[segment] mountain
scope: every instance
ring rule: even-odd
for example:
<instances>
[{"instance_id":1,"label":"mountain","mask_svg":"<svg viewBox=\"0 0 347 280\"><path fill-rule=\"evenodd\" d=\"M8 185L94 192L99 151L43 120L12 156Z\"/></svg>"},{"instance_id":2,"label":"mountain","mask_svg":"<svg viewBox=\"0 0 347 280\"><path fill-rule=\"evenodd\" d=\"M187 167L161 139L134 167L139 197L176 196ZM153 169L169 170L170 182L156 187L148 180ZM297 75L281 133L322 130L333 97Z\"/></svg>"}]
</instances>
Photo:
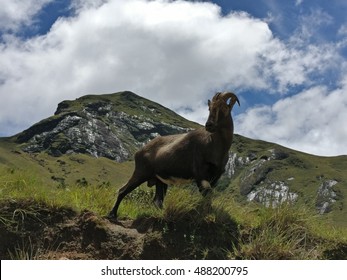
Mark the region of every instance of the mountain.
<instances>
[{"instance_id":1,"label":"mountain","mask_svg":"<svg viewBox=\"0 0 347 280\"><path fill-rule=\"evenodd\" d=\"M87 95L72 101L62 101L53 116L43 120L13 137L0 139L0 166L14 169L18 168L40 176L47 184L63 187L75 184L84 185L96 184L101 185L115 184L119 186L125 182L133 170L133 155L143 145L158 135L182 133L201 126L187 120L161 105L127 91L118 93L103 95ZM339 225L347 225L347 156L331 157L321 157L307 154L289 149L276 144L235 135L225 172L217 187L217 191L230 195L242 203L255 202L274 207L287 201L297 205L305 205Z\"/></svg>"},{"instance_id":2,"label":"mountain","mask_svg":"<svg viewBox=\"0 0 347 280\"><path fill-rule=\"evenodd\" d=\"M55 156L74 153L88 154L95 157L105 157L120 162L132 159L133 154L144 144L158 135L164 135L182 133L199 126L186 120L172 111L158 104L141 97L131 92L126 91L115 94L103 95L92 95L84 96L73 101L64 101L59 104L54 116L41 121L16 136L16 142L22 145L22 150L31 153L46 152L50 155Z\"/></svg>"}]
</instances>

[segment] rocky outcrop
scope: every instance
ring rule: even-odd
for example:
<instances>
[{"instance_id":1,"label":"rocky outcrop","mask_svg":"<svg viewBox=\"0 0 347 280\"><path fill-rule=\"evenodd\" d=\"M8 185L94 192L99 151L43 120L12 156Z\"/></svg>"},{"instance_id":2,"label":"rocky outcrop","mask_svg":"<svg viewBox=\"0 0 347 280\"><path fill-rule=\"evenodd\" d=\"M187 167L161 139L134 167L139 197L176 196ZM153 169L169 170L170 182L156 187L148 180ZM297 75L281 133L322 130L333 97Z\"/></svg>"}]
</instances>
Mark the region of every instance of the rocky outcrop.
<instances>
[{"instance_id":1,"label":"rocky outcrop","mask_svg":"<svg viewBox=\"0 0 347 280\"><path fill-rule=\"evenodd\" d=\"M130 92L123 92L118 94L99 96L88 96L72 101L64 101L58 105L55 115L34 125L17 136L17 142L21 143L23 152L38 153L44 151L53 156L59 156L63 154L78 153L88 154L95 157L105 157L120 162L131 159L136 151L151 139L159 135L176 134L186 132L196 125L185 120L171 111L155 103L138 96Z\"/></svg>"},{"instance_id":2,"label":"rocky outcrop","mask_svg":"<svg viewBox=\"0 0 347 280\"><path fill-rule=\"evenodd\" d=\"M240 194L247 198L248 201L253 201L258 202L268 207L276 207L285 202L294 202L298 199L298 194L291 191L288 185L283 181L274 181L270 180L268 174L272 172L273 168L270 162L274 160L280 161L289 157L289 154L279 149L269 149L267 155L259 156L254 152L249 152L246 157L240 156L235 152L230 152L225 174L226 175L231 178L239 171L242 173L240 183Z\"/></svg>"},{"instance_id":3,"label":"rocky outcrop","mask_svg":"<svg viewBox=\"0 0 347 280\"><path fill-rule=\"evenodd\" d=\"M267 207L276 207L280 205L285 202L294 203L297 199L299 195L294 192L289 192L289 186L286 185L285 182L279 181L278 182L274 182L270 184L265 184L250 192L247 196L247 201L255 201L263 204Z\"/></svg>"},{"instance_id":4,"label":"rocky outcrop","mask_svg":"<svg viewBox=\"0 0 347 280\"><path fill-rule=\"evenodd\" d=\"M306 162L294 155L290 155L287 151L276 148L272 148L265 153L261 150L261 155L253 151L248 152L243 150L241 154L233 150L229 154L229 159L226 166L225 176L229 177L232 180L239 180L238 188L241 195L248 201L258 202L268 207L277 207L283 203L294 203L298 201L299 197L299 193L291 189L295 179L295 174L288 178L284 176L282 178L276 175L277 179L273 180L271 175L275 169L282 165L294 167L300 169L310 168ZM317 185L315 190L317 194L315 206L320 214L329 213L332 209L334 204L342 198L342 195L339 196L336 190L337 180L326 179L319 185ZM319 176L316 180L323 180ZM305 186L297 186L302 189Z\"/></svg>"},{"instance_id":5,"label":"rocky outcrop","mask_svg":"<svg viewBox=\"0 0 347 280\"><path fill-rule=\"evenodd\" d=\"M332 209L333 204L336 203L337 199L337 194L334 190L333 188L338 182L335 180L327 180L322 183L318 189L317 194L316 206L318 210L319 213L322 214L330 212Z\"/></svg>"}]
</instances>

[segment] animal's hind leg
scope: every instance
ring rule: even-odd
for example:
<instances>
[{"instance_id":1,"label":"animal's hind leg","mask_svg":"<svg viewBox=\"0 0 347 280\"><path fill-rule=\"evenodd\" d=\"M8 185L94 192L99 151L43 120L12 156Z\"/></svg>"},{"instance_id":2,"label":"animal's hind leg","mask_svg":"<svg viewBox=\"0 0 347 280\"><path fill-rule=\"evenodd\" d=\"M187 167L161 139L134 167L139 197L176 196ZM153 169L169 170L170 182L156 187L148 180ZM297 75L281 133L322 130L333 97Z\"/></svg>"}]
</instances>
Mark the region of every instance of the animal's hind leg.
<instances>
[{"instance_id":1,"label":"animal's hind leg","mask_svg":"<svg viewBox=\"0 0 347 280\"><path fill-rule=\"evenodd\" d=\"M156 182L156 190L153 202L158 208L162 209L163 205L164 198L166 194L168 185L164 183L157 179Z\"/></svg>"},{"instance_id":2,"label":"animal's hind leg","mask_svg":"<svg viewBox=\"0 0 347 280\"><path fill-rule=\"evenodd\" d=\"M197 183L200 193L204 196L206 196L211 193L212 190L211 185L207 180L200 180L202 181L198 181Z\"/></svg>"},{"instance_id":3,"label":"animal's hind leg","mask_svg":"<svg viewBox=\"0 0 347 280\"><path fill-rule=\"evenodd\" d=\"M203 209L206 209L209 213L212 209L212 195L211 197L212 192L212 188L210 183L206 180L202 180L198 183L197 184L200 192L204 198L203 203Z\"/></svg>"},{"instance_id":4,"label":"animal's hind leg","mask_svg":"<svg viewBox=\"0 0 347 280\"><path fill-rule=\"evenodd\" d=\"M121 202L124 198L125 196L131 192L140 185L146 181L146 179L139 178L133 174L133 175L130 179L119 191L117 199L114 206L110 212L109 215L110 218L116 218L118 209Z\"/></svg>"}]
</instances>

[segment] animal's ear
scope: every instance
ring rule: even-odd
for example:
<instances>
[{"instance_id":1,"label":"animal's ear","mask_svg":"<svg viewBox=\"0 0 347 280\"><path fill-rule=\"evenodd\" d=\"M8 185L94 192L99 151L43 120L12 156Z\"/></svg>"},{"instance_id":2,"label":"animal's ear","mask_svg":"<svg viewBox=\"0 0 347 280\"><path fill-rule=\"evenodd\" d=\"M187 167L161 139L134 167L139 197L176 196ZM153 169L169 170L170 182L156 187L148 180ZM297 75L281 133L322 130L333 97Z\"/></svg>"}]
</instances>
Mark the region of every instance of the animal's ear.
<instances>
[{"instance_id":1,"label":"animal's ear","mask_svg":"<svg viewBox=\"0 0 347 280\"><path fill-rule=\"evenodd\" d=\"M212 105L211 104L211 100L208 100L208 106Z\"/></svg>"}]
</instances>

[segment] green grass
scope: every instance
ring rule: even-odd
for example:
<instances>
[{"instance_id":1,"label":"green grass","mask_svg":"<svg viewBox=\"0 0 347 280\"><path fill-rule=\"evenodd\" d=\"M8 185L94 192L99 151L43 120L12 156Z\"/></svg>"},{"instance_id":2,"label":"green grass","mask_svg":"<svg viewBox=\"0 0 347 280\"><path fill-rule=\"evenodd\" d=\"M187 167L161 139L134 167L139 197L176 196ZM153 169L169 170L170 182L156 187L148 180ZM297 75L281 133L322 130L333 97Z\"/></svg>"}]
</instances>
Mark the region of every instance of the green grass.
<instances>
[{"instance_id":1,"label":"green grass","mask_svg":"<svg viewBox=\"0 0 347 280\"><path fill-rule=\"evenodd\" d=\"M95 185L83 186L76 185L67 187L51 186L34 177L18 171L15 172L14 176L9 176L8 172L0 171L0 196L2 200L17 199L29 199L44 203L51 206L61 206L72 207L78 211L88 209L101 215L106 214L115 197L115 188L108 186L99 186Z\"/></svg>"},{"instance_id":2,"label":"green grass","mask_svg":"<svg viewBox=\"0 0 347 280\"><path fill-rule=\"evenodd\" d=\"M45 153L29 154L24 152L13 142L0 138L0 175L11 178L7 181L15 180L24 176L26 180L36 178L40 183L49 187L57 187L64 188L82 184L85 185L110 186L117 187L126 182L133 169L134 163L131 161L120 163L104 158L94 158L90 156L79 154L64 155L59 157L54 157L50 156ZM11 177L11 172L16 175Z\"/></svg>"},{"instance_id":3,"label":"green grass","mask_svg":"<svg viewBox=\"0 0 347 280\"><path fill-rule=\"evenodd\" d=\"M247 228L241 238L240 243L235 253L236 257L246 259L315 259L319 257L317 242L311 241L313 239L312 234L306 224L309 216L306 212L301 209L294 208L288 205L284 205L275 209L261 208L258 217L258 225L252 228Z\"/></svg>"}]
</instances>

